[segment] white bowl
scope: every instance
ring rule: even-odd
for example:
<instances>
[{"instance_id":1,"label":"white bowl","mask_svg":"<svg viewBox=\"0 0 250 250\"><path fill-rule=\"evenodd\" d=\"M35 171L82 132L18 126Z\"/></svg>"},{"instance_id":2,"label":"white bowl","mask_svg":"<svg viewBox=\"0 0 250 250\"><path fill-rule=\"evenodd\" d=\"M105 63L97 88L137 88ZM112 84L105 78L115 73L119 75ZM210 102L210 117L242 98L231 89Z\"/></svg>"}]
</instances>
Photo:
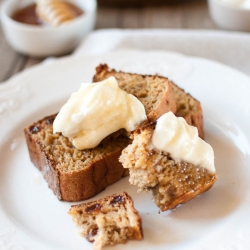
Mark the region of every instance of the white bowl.
<instances>
[{"instance_id":1,"label":"white bowl","mask_svg":"<svg viewBox=\"0 0 250 250\"><path fill-rule=\"evenodd\" d=\"M94 28L96 17L96 7L97 5L96 0L68 0L84 10L84 14L73 20L58 27L40 26L24 24L13 20L11 17L15 11L35 2L31 0L7 0L2 5L1 14L2 27L6 38L12 48L18 52L32 56L38 57L57 56L65 54L70 52L77 46L84 36Z\"/></svg>"},{"instance_id":2,"label":"white bowl","mask_svg":"<svg viewBox=\"0 0 250 250\"><path fill-rule=\"evenodd\" d=\"M218 0L208 0L208 3L210 15L212 19L218 27L225 29L239 31L250 31L250 10L231 6L221 2Z\"/></svg>"}]
</instances>

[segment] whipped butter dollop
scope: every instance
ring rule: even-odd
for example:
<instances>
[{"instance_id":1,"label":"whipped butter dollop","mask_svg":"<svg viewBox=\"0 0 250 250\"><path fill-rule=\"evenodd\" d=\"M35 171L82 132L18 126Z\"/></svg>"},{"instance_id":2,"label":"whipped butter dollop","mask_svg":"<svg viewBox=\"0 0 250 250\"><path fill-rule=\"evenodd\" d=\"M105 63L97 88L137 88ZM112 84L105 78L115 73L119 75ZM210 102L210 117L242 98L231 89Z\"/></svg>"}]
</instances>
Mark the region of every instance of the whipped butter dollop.
<instances>
[{"instance_id":1,"label":"whipped butter dollop","mask_svg":"<svg viewBox=\"0 0 250 250\"><path fill-rule=\"evenodd\" d=\"M152 136L152 143L153 147L159 150L164 151L170 153L171 157L175 160L180 161L185 161L205 168L212 173L215 173L214 158L214 153L212 147L198 136L198 131L196 127L191 126L187 124L184 118L180 117L176 117L172 112L168 112L162 116L157 120L157 124Z\"/></svg>"},{"instance_id":2,"label":"whipped butter dollop","mask_svg":"<svg viewBox=\"0 0 250 250\"><path fill-rule=\"evenodd\" d=\"M65 136L73 138L72 143L79 150L96 147L105 137L122 128L126 129L128 131L132 131L142 122L147 119L145 109L142 103L134 96L120 89L116 80L113 76L103 81L95 83L83 83L78 91L72 94L70 98L67 102L61 109L56 118L53 124L53 133L60 132Z\"/></svg>"}]
</instances>

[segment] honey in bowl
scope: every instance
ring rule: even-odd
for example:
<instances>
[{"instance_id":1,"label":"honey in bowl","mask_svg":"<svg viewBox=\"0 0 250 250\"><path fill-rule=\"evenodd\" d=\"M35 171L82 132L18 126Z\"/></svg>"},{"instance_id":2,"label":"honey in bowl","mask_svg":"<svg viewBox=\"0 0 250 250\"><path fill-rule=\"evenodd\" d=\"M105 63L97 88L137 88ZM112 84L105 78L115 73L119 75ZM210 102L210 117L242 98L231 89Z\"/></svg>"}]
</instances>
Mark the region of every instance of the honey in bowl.
<instances>
[{"instance_id":1,"label":"honey in bowl","mask_svg":"<svg viewBox=\"0 0 250 250\"><path fill-rule=\"evenodd\" d=\"M19 10L13 14L12 19L18 22L19 22L31 25L42 25L47 24L53 26L57 26L67 21L69 21L83 14L83 10L81 9L77 6L71 3L62 1L53 0L51 1L42 2L42 4L41 5L37 4L32 4L20 10ZM53 12L53 15L50 14Z\"/></svg>"},{"instance_id":2,"label":"honey in bowl","mask_svg":"<svg viewBox=\"0 0 250 250\"><path fill-rule=\"evenodd\" d=\"M40 23L38 18L36 14L36 4L32 4L28 6L20 10L19 10L13 14L12 19L18 22L19 22L32 25L38 25L42 24Z\"/></svg>"}]
</instances>

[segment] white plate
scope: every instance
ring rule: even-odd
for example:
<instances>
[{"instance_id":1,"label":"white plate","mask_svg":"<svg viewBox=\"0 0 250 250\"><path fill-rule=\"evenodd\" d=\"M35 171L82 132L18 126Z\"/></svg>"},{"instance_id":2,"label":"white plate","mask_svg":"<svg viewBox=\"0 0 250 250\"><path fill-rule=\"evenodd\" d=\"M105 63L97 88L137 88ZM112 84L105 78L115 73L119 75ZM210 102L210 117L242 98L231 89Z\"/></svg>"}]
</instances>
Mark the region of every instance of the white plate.
<instances>
[{"instance_id":1,"label":"white plate","mask_svg":"<svg viewBox=\"0 0 250 250\"><path fill-rule=\"evenodd\" d=\"M0 208L0 250L52 250L91 249L92 245L78 234L78 229L72 222L67 212L72 204L58 201L41 176L39 172L30 162L23 134L23 128L35 121L47 115L55 113L66 100L72 92L78 89L81 82L91 81L95 67L101 62L108 62L111 67L123 70L151 74L156 73L167 76L189 92L201 102L204 112L206 140L213 146L215 153L215 162L219 179L212 189L173 211L168 211L158 215L158 209L151 201L151 193L137 193L136 187L129 185L126 177L98 195L93 199L101 198L114 192L121 192L125 190L134 198L135 206L140 213L143 220L144 240L140 242L131 241L124 245L118 245L104 249L164 249L173 250L190 249L194 250L217 249L243 249L249 249L250 237L250 215L249 211L250 203L250 137L249 133L250 123L250 78L232 69L214 62L199 58L192 58L168 52L156 51L147 52L137 51L119 51L100 57L66 58L31 68L13 78L7 83L0 87Z\"/></svg>"}]
</instances>

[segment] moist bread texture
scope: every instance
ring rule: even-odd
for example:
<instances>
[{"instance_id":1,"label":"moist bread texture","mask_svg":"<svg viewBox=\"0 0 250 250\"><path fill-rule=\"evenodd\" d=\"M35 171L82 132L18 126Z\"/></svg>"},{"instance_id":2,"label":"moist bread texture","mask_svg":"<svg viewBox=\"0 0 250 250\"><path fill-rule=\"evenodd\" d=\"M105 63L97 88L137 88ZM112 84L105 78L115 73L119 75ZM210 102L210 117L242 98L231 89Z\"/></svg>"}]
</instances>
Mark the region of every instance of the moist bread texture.
<instances>
[{"instance_id":1,"label":"moist bread texture","mask_svg":"<svg viewBox=\"0 0 250 250\"><path fill-rule=\"evenodd\" d=\"M100 249L106 245L114 245L120 243L125 243L129 240L140 240L143 238L142 225L141 219L138 212L135 210L132 198L125 192L121 194L115 194L96 201L81 204L72 206L69 212L75 224L80 227L80 232L82 236L86 238L89 242L93 242L93 249Z\"/></svg>"},{"instance_id":2,"label":"moist bread texture","mask_svg":"<svg viewBox=\"0 0 250 250\"><path fill-rule=\"evenodd\" d=\"M144 105L149 122L154 122L162 115L171 110L176 116L184 118L188 124L197 127L199 135L202 139L204 138L203 121L202 109L200 103L194 98L165 77L155 75L155 76L127 73L109 68L107 64L100 64L96 69L96 73L92 80L95 82L101 81L113 75L117 80L120 88L137 97L142 103Z\"/></svg>"},{"instance_id":3,"label":"moist bread texture","mask_svg":"<svg viewBox=\"0 0 250 250\"><path fill-rule=\"evenodd\" d=\"M132 135L133 137L133 142L123 150L119 159L125 169L129 169L129 183L138 186L140 191L145 191L152 190L154 203L159 207L162 212L170 209L174 209L178 205L186 202L211 188L217 179L217 175L209 172L207 169L183 161L179 162L172 159L169 153L157 150L152 146L151 141L152 135L155 128L155 123L138 128Z\"/></svg>"},{"instance_id":4,"label":"moist bread texture","mask_svg":"<svg viewBox=\"0 0 250 250\"><path fill-rule=\"evenodd\" d=\"M144 75L121 72L118 72L113 69L109 69L108 64L100 64L96 69L96 73L94 77L93 76L93 81L96 82L104 80L111 76L115 77L118 83L119 87L128 93L133 95L139 99L144 106L149 122L156 121L160 116L169 111L176 112L176 104L170 81L166 77Z\"/></svg>"},{"instance_id":5,"label":"moist bread texture","mask_svg":"<svg viewBox=\"0 0 250 250\"><path fill-rule=\"evenodd\" d=\"M36 167L41 171L49 186L53 191L59 200L70 201L78 201L87 199L92 197L101 191L107 186L117 181L124 176L128 176L128 171L124 169L118 159L122 149L126 147L130 142L125 130L120 130L107 137L96 147L92 149L79 150L74 147L68 138L59 133L53 134L53 121L57 115L51 115L27 127L24 131L29 152L30 158Z\"/></svg>"}]
</instances>

